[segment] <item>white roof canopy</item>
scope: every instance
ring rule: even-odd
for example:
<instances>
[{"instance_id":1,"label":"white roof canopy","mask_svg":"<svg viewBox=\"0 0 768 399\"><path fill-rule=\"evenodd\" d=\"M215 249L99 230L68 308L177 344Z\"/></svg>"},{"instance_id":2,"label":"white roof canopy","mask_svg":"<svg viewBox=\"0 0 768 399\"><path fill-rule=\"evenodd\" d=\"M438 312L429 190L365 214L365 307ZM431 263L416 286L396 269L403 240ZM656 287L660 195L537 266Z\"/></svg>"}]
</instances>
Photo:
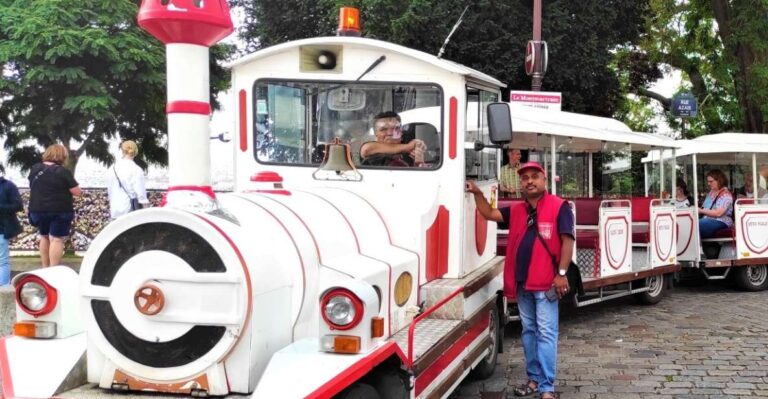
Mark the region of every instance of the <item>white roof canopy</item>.
<instances>
[{"instance_id":1,"label":"white roof canopy","mask_svg":"<svg viewBox=\"0 0 768 399\"><path fill-rule=\"evenodd\" d=\"M694 154L714 154L719 153L732 155L735 153L768 153L768 135L764 134L748 133L720 133L718 134L704 135L691 140L679 140L680 148L677 152L677 156L682 156Z\"/></svg>"},{"instance_id":2,"label":"white roof canopy","mask_svg":"<svg viewBox=\"0 0 768 399\"><path fill-rule=\"evenodd\" d=\"M536 148L549 147L549 143L543 143L539 140L538 135L551 135L569 138L568 149L572 152L597 152L602 151L603 143L610 143L631 144L634 150L649 150L653 148L677 148L675 140L647 133L634 132L622 122L614 119L561 111L543 110L525 106L511 105L513 136L512 146L518 148Z\"/></svg>"}]
</instances>

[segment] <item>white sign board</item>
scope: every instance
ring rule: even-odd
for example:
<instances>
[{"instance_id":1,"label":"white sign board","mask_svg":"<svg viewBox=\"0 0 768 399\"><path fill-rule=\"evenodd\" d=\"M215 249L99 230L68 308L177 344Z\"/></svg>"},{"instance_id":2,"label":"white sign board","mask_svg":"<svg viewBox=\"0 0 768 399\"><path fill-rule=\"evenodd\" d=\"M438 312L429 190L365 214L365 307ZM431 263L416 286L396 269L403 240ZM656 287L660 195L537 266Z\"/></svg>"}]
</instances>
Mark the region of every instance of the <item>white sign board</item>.
<instances>
[{"instance_id":1,"label":"white sign board","mask_svg":"<svg viewBox=\"0 0 768 399\"><path fill-rule=\"evenodd\" d=\"M562 94L559 92L524 91L523 91L511 91L510 96L510 104L517 104L539 108L560 111L562 102Z\"/></svg>"}]
</instances>

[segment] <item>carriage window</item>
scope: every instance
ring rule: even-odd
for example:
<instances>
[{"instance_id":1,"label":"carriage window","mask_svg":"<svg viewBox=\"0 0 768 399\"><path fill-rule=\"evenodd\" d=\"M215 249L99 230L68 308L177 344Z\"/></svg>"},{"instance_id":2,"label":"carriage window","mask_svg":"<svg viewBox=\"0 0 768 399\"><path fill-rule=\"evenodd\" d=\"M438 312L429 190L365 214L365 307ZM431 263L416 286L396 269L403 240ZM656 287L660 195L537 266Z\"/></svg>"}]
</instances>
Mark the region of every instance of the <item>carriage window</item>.
<instances>
[{"instance_id":1,"label":"carriage window","mask_svg":"<svg viewBox=\"0 0 768 399\"><path fill-rule=\"evenodd\" d=\"M326 144L337 138L350 145L353 162L360 168L401 168L436 169L441 165L442 145L442 91L438 86L421 84L399 84L274 81L258 81L254 87L255 142L254 155L258 162L272 164L287 164L303 166L317 166L322 162ZM391 116L375 126L373 117L384 112L395 112L401 121Z\"/></svg>"}]
</instances>

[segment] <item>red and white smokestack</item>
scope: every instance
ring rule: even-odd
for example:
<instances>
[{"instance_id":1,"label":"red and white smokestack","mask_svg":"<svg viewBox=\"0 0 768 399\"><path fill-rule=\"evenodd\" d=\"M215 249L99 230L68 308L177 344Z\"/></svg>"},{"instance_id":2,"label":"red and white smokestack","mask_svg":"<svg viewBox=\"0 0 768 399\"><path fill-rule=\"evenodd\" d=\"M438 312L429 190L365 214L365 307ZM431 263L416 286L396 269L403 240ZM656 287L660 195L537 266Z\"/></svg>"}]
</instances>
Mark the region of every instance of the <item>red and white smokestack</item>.
<instances>
[{"instance_id":1,"label":"red and white smokestack","mask_svg":"<svg viewBox=\"0 0 768 399\"><path fill-rule=\"evenodd\" d=\"M167 73L167 93L169 184L166 200L170 206L210 209L216 206L215 195L211 187L210 170L210 150L209 121L211 110L209 99L209 47L233 32L234 28L226 0L142 0L138 16L139 25L166 45Z\"/></svg>"}]
</instances>

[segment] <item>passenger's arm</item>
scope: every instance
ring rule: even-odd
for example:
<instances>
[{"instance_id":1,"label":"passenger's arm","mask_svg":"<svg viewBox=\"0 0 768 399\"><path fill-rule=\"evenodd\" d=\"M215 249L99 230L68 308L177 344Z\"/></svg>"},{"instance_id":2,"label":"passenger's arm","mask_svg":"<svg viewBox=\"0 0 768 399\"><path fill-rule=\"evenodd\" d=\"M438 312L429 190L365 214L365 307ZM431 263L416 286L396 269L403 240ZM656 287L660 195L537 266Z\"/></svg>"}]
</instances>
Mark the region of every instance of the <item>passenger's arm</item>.
<instances>
[{"instance_id":1,"label":"passenger's arm","mask_svg":"<svg viewBox=\"0 0 768 399\"><path fill-rule=\"evenodd\" d=\"M477 209L482 216L487 219L497 222L503 222L503 217L500 211L497 209L492 208L484 196L481 190L477 186L474 181L467 181L466 191L472 193L474 197Z\"/></svg>"},{"instance_id":2,"label":"passenger's arm","mask_svg":"<svg viewBox=\"0 0 768 399\"><path fill-rule=\"evenodd\" d=\"M76 186L69 189L70 193L74 196L80 196L82 195L82 191L80 187L78 186Z\"/></svg>"}]
</instances>

